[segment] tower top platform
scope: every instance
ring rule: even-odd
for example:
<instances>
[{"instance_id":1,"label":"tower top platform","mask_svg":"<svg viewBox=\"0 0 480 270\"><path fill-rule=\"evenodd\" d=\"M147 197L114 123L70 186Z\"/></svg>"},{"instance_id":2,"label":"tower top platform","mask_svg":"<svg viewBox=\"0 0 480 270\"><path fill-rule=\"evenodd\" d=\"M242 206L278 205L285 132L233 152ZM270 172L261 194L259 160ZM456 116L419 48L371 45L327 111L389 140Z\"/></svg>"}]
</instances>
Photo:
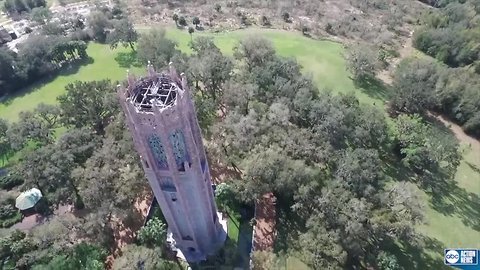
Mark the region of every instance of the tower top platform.
<instances>
[{"instance_id":1,"label":"tower top platform","mask_svg":"<svg viewBox=\"0 0 480 270\"><path fill-rule=\"evenodd\" d=\"M132 102L138 110L147 112L150 111L155 107L161 110L167 108L175 106L177 97L183 90L171 79L169 75L163 74L158 74L158 76L150 76L142 78L135 83L131 88L130 102Z\"/></svg>"},{"instance_id":2,"label":"tower top platform","mask_svg":"<svg viewBox=\"0 0 480 270\"><path fill-rule=\"evenodd\" d=\"M168 72L157 73L154 69L150 62L147 67L148 73L147 75L138 79L128 72L128 84L127 91L124 92L127 102L132 103L138 113L150 113L155 111L159 111L161 112L167 109L173 109L184 96L187 85L185 76L183 73L179 76L171 63L170 63Z\"/></svg>"}]
</instances>

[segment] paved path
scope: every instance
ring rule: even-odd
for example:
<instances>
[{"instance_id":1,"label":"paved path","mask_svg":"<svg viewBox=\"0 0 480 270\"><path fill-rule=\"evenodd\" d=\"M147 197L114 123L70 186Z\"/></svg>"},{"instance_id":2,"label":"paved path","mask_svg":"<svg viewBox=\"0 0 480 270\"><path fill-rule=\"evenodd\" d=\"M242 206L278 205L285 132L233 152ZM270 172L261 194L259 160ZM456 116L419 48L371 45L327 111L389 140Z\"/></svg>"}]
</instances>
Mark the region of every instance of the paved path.
<instances>
[{"instance_id":1,"label":"paved path","mask_svg":"<svg viewBox=\"0 0 480 270\"><path fill-rule=\"evenodd\" d=\"M273 250L273 248L276 236L276 232L275 228L276 224L276 199L273 193L267 193L256 203L255 210L255 217L256 223L254 229L254 250L256 251Z\"/></svg>"}]
</instances>

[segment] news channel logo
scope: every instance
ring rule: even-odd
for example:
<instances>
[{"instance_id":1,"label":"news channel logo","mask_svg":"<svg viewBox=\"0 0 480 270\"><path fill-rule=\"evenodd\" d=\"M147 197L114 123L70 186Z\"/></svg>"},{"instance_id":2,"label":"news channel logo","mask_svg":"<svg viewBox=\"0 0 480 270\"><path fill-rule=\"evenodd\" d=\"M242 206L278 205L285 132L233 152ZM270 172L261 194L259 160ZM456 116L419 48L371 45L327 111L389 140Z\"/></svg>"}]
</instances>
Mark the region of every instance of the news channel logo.
<instances>
[{"instance_id":1,"label":"news channel logo","mask_svg":"<svg viewBox=\"0 0 480 270\"><path fill-rule=\"evenodd\" d=\"M455 266L478 266L478 250L474 249L445 249L444 252L444 262L446 265ZM480 269L475 267L476 268L468 268L471 269ZM459 267L463 269L465 268L461 267Z\"/></svg>"}]
</instances>

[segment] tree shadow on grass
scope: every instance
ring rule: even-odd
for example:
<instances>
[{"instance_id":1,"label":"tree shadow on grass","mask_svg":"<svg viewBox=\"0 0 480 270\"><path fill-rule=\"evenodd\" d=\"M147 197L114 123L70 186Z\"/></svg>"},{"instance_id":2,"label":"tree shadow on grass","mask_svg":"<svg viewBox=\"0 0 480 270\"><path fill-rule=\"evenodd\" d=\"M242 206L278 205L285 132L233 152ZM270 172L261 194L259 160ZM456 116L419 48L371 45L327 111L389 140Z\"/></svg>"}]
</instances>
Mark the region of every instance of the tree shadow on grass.
<instances>
[{"instance_id":1,"label":"tree shadow on grass","mask_svg":"<svg viewBox=\"0 0 480 270\"><path fill-rule=\"evenodd\" d=\"M431 207L436 211L447 216L457 216L465 225L470 227L475 230L480 231L480 201L480 197L476 194L468 191L460 187L454 178L456 170L456 168L438 168L431 171L427 171L422 174L416 174L399 162L385 162L386 166L386 174L396 180L405 181L410 181L418 183L420 188L428 194Z\"/></svg>"},{"instance_id":2,"label":"tree shadow on grass","mask_svg":"<svg viewBox=\"0 0 480 270\"><path fill-rule=\"evenodd\" d=\"M439 241L435 239L423 236L422 237L421 241L424 245L419 247L411 244L412 243L392 243L386 244L386 250L394 254L404 269L427 269L444 270L452 269L445 265L444 266L443 257L443 252L446 247ZM438 256L432 256L432 254L438 254Z\"/></svg>"},{"instance_id":3,"label":"tree shadow on grass","mask_svg":"<svg viewBox=\"0 0 480 270\"><path fill-rule=\"evenodd\" d=\"M413 181L415 174L407 167L402 163L401 158L397 156L393 153L388 153L382 157L384 173L392 179L396 181Z\"/></svg>"},{"instance_id":4,"label":"tree shadow on grass","mask_svg":"<svg viewBox=\"0 0 480 270\"><path fill-rule=\"evenodd\" d=\"M435 119L435 114L427 113L426 113L422 115L426 123L431 124L434 128L440 132L445 133L443 134L448 134L452 136L452 139L455 139L455 134L451 131L449 127L436 118Z\"/></svg>"},{"instance_id":5,"label":"tree shadow on grass","mask_svg":"<svg viewBox=\"0 0 480 270\"><path fill-rule=\"evenodd\" d=\"M429 186L424 187L426 192L431 197L430 202L433 209L445 215L452 216L454 215L460 218L465 225L470 227L476 231L480 231L480 219L478 218L480 215L480 197L476 194L466 190L458 185L455 176L460 160L458 160L458 163L453 166L445 168L438 168L422 176L425 183L430 183ZM425 116L426 121L436 128L436 132L443 133L451 136L451 140L456 140L452 131L437 119L429 115ZM475 171L480 172L480 170L467 163Z\"/></svg>"},{"instance_id":6,"label":"tree shadow on grass","mask_svg":"<svg viewBox=\"0 0 480 270\"><path fill-rule=\"evenodd\" d=\"M304 220L299 216L297 212L293 211L290 207L290 203L286 202L277 196L277 205L276 211L277 215L276 222L276 229L277 233L276 238L274 245L274 253L284 252L288 252L294 250L300 250L301 248L298 243L299 233L305 230L305 225L300 221Z\"/></svg>"},{"instance_id":7,"label":"tree shadow on grass","mask_svg":"<svg viewBox=\"0 0 480 270\"><path fill-rule=\"evenodd\" d=\"M130 51L128 52L119 52L115 58L115 60L119 65L120 67L124 68L137 67L141 67L142 63L138 60L137 53L136 51Z\"/></svg>"},{"instance_id":8,"label":"tree shadow on grass","mask_svg":"<svg viewBox=\"0 0 480 270\"><path fill-rule=\"evenodd\" d=\"M454 215L459 217L465 225L466 225L477 231L480 231L480 197L476 194L468 191L463 188L459 187L456 181L452 179L437 182L430 192L426 192L431 195L431 204L433 209L445 215Z\"/></svg>"},{"instance_id":9,"label":"tree shadow on grass","mask_svg":"<svg viewBox=\"0 0 480 270\"><path fill-rule=\"evenodd\" d=\"M89 57L85 59L78 59L63 65L61 68L42 78L23 88L11 95L6 98L2 103L7 106L11 104L14 99L22 97L39 88L54 81L58 76L67 76L72 75L77 73L81 67L95 63L93 57Z\"/></svg>"},{"instance_id":10,"label":"tree shadow on grass","mask_svg":"<svg viewBox=\"0 0 480 270\"><path fill-rule=\"evenodd\" d=\"M466 164L475 172L479 174L480 174L480 168L474 164L467 161L466 160Z\"/></svg>"},{"instance_id":11,"label":"tree shadow on grass","mask_svg":"<svg viewBox=\"0 0 480 270\"><path fill-rule=\"evenodd\" d=\"M391 92L389 87L385 83L378 79L377 78L368 76L369 77L366 77L361 79L353 80L354 84L356 88L360 88L362 92L373 98L382 100L383 101L388 101L391 97Z\"/></svg>"}]
</instances>

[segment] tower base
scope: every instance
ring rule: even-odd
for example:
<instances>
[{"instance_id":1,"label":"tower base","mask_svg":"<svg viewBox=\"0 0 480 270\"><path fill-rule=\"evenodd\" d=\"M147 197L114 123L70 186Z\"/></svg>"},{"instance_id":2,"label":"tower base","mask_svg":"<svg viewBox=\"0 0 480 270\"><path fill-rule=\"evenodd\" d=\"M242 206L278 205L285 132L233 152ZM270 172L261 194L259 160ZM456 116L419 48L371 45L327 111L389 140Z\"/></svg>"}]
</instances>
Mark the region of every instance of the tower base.
<instances>
[{"instance_id":1,"label":"tower base","mask_svg":"<svg viewBox=\"0 0 480 270\"><path fill-rule=\"evenodd\" d=\"M176 246L176 241L174 240L172 232L167 228L167 245L172 251L176 252L177 258L187 262L197 262L202 261L207 259L207 256L212 255L221 248L226 240L227 236L227 219L223 218L223 215L219 212L217 212L218 220L221 227L218 231L219 235L217 237L218 241L215 246L212 252L208 254L204 254L198 251L194 251L184 250Z\"/></svg>"}]
</instances>

